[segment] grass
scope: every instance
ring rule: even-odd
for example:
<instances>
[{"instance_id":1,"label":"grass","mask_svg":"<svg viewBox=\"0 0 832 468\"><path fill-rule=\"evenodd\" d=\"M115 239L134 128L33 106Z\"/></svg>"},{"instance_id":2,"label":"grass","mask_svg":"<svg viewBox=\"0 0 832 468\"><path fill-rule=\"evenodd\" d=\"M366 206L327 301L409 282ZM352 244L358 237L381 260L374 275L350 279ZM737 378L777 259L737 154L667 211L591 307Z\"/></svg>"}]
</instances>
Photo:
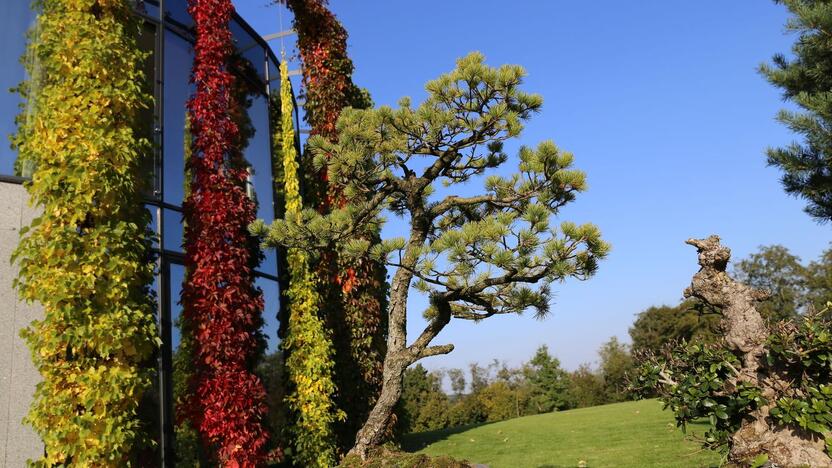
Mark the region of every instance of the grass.
<instances>
[{"instance_id":1,"label":"grass","mask_svg":"<svg viewBox=\"0 0 832 468\"><path fill-rule=\"evenodd\" d=\"M719 453L702 449L699 443L676 428L671 413L661 410L661 403L655 400L644 400L524 417L495 423L407 435L403 442L404 450L432 455L446 455L495 468L544 468L584 466L589 467L673 467L686 468L719 466L722 458ZM702 434L705 429L700 425L690 425L687 434Z\"/></svg>"}]
</instances>

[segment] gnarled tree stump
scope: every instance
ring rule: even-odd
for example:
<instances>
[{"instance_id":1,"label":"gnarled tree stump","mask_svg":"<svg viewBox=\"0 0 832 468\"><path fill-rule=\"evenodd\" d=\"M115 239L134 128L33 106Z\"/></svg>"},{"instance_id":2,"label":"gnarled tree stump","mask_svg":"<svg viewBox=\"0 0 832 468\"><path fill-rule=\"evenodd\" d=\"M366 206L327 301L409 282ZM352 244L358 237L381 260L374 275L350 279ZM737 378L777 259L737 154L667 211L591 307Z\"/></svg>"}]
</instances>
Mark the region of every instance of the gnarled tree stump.
<instances>
[{"instance_id":1,"label":"gnarled tree stump","mask_svg":"<svg viewBox=\"0 0 832 468\"><path fill-rule=\"evenodd\" d=\"M731 462L743 464L763 453L768 454L770 464L782 467L832 467L832 459L825 453L823 440L797 428L777 424L768 414L773 407L779 390L790 386L789 382L779 376L785 373L775 368L769 368L765 362L765 343L770 331L756 307L757 302L768 298L769 292L756 290L733 279L725 272L730 258L730 249L721 245L719 237L714 235L705 239L689 239L687 243L697 248L700 270L694 275L691 285L685 290L684 297L695 297L722 310L722 322L728 347L740 357L743 364L736 377L736 382L745 382L760 388L767 402L748 416L743 422L739 430L732 436L729 457Z\"/></svg>"}]
</instances>

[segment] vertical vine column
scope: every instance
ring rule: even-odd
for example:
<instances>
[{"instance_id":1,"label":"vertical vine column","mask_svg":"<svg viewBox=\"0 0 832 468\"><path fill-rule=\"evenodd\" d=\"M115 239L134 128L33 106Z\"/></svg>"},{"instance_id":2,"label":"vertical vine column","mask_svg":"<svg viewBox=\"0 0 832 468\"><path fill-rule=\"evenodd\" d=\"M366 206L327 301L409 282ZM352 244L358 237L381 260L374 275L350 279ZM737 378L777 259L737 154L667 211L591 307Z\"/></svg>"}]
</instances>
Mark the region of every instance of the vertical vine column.
<instances>
[{"instance_id":1,"label":"vertical vine column","mask_svg":"<svg viewBox=\"0 0 832 468\"><path fill-rule=\"evenodd\" d=\"M234 9L230 0L189 0L189 11L195 22L196 38L192 79L197 90L188 104L193 146L188 166L191 176L191 190L183 206L185 221L185 262L188 273L182 295L185 318L193 333L194 373L190 383L190 398L186 405L186 413L200 433L205 445L214 449L219 463L225 466L256 466L263 463L268 436L263 423L267 410L263 385L252 371L262 343L261 333L263 301L262 294L254 287L254 271L257 261L256 252L252 251L247 227L255 218L255 204L245 193L247 173L242 156L235 146L239 131L231 115L233 77L227 69L232 48L229 24Z\"/></svg>"},{"instance_id":2,"label":"vertical vine column","mask_svg":"<svg viewBox=\"0 0 832 468\"><path fill-rule=\"evenodd\" d=\"M338 259L335 253L326 253L318 269L319 279L329 285L323 308L332 334L335 351L335 382L338 389L336 405L347 413L347 418L336 426L339 445L342 449L351 447L358 430L366 419L380 392L383 356L385 352L387 284L385 267L367 257L354 260ZM311 127L311 135L321 135L334 142L337 138L336 122L345 107L365 108L373 106L369 96L352 82L353 63L347 54L347 32L326 6L326 0L284 0L294 14L294 27L298 35L298 46L302 61L305 104L305 119ZM333 206L343 203L339 181L330 180L325 169L321 172L307 171L313 175L307 186L307 204L325 213ZM365 233L371 242L378 242L378 233Z\"/></svg>"},{"instance_id":3,"label":"vertical vine column","mask_svg":"<svg viewBox=\"0 0 832 468\"><path fill-rule=\"evenodd\" d=\"M135 134L137 113L151 102L140 90L145 78L139 69L143 55L135 45L139 30L129 0L90 1L64 0L41 0L35 4L40 8L39 23L29 47L29 82L20 87L28 105L18 120L19 127L15 142L21 160L34 169L28 188L32 202L44 212L24 231L15 255L21 273L17 285L21 298L42 304L45 315L21 333L31 349L33 361L44 381L38 386L26 421L41 435L46 449L42 459L32 462L39 466L135 466L133 456L145 440L137 411L142 394L150 388L154 353L158 344L153 302L148 291L154 274L146 229L150 216L142 206L139 194L143 176L139 171L141 159L150 152L150 145Z\"/></svg>"},{"instance_id":4,"label":"vertical vine column","mask_svg":"<svg viewBox=\"0 0 832 468\"><path fill-rule=\"evenodd\" d=\"M292 435L296 463L310 467L329 467L335 465L336 455L332 424L343 418L344 414L336 409L332 400L335 388L332 378L334 364L331 340L319 311L321 297L317 292L318 284L315 274L310 268L308 253L299 249L288 249L287 261L290 277L288 294L290 311L288 317L288 334L281 344L286 356L286 366L291 388L287 400L294 417L294 423L290 428ZM300 219L303 207L300 190L293 118L293 105L287 65L284 60L280 66L281 90L281 151L283 162L283 180L286 209L285 216Z\"/></svg>"}]
</instances>

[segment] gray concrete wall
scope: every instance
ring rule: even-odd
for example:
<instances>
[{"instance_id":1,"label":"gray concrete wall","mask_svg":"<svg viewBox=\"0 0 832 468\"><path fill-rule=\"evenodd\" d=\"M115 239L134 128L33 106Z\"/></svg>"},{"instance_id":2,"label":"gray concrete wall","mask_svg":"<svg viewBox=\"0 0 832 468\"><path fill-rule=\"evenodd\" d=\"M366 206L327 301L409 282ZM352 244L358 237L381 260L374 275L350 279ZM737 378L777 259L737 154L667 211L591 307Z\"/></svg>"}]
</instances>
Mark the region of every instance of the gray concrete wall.
<instances>
[{"instance_id":1,"label":"gray concrete wall","mask_svg":"<svg viewBox=\"0 0 832 468\"><path fill-rule=\"evenodd\" d=\"M39 457L43 452L43 444L31 428L22 424L22 419L26 415L35 386L41 378L31 363L28 347L19 336L19 330L26 327L31 321L41 317L39 306L26 304L19 301L16 292L12 287L12 281L17 275L17 268L8 261L18 242L20 228L29 224L35 213L28 205L28 195L22 185L0 181L0 467L24 467L27 459Z\"/></svg>"}]
</instances>

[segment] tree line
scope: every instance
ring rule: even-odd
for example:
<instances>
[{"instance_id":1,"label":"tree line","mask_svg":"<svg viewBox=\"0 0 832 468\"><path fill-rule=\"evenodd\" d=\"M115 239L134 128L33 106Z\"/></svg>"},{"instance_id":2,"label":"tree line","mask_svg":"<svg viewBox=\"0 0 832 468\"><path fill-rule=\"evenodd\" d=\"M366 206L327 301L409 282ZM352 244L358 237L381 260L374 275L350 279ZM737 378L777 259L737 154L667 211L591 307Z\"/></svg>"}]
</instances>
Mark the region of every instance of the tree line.
<instances>
[{"instance_id":1,"label":"tree line","mask_svg":"<svg viewBox=\"0 0 832 468\"><path fill-rule=\"evenodd\" d=\"M511 418L624 401L636 398L629 385L638 362L634 354L661 349L669 342L712 343L720 337L719 312L695 299L687 299L676 305L653 306L639 313L629 331L631 345L612 337L599 348L597 366L585 362L573 371L566 370L545 345L539 347L529 360L516 367L510 367L504 361L495 360L486 365L471 363L467 369L453 368L430 371L420 364L405 370L402 397L396 409L396 431L399 435L502 420ZM811 310L819 310L828 301L832 301L832 246L821 254L818 259L805 263L782 245L764 246L733 265L733 274L745 283L771 292L771 298L757 306L764 318L771 323L786 319L795 321Z\"/></svg>"},{"instance_id":2,"label":"tree line","mask_svg":"<svg viewBox=\"0 0 832 468\"><path fill-rule=\"evenodd\" d=\"M498 421L512 418L627 400L626 386L618 370L631 368L632 364L628 346L613 338L599 349L601 363L597 370L586 364L571 372L564 369L558 359L551 354L547 346L540 346L528 361L517 367L510 367L504 362L496 360L485 366L473 362L468 368L428 371L422 364L406 369L404 376L403 394L396 409L397 421L395 431L399 434L436 430L459 426ZM443 381L449 382L451 391L447 394L443 387Z\"/></svg>"}]
</instances>

